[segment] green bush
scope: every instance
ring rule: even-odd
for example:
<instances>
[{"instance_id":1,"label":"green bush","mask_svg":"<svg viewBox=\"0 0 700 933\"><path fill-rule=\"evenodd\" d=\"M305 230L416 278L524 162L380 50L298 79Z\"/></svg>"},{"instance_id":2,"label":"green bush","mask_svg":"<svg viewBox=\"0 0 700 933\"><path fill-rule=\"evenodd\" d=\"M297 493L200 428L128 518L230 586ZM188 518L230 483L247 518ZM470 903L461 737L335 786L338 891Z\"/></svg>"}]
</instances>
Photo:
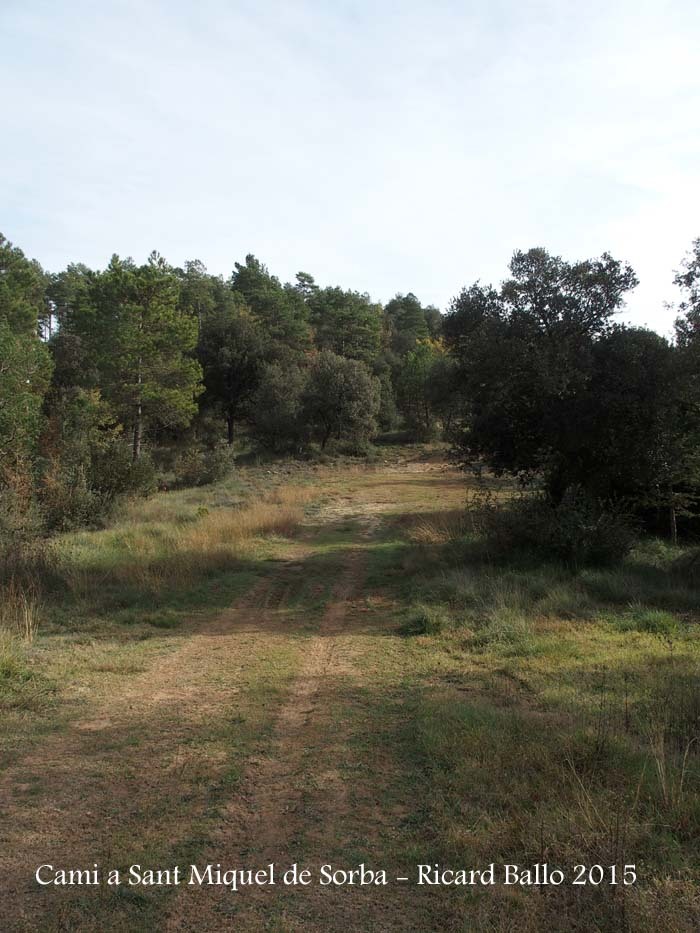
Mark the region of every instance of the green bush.
<instances>
[{"instance_id":1,"label":"green bush","mask_svg":"<svg viewBox=\"0 0 700 933\"><path fill-rule=\"evenodd\" d=\"M33 563L35 555L41 543L40 536L43 529L42 517L33 500L22 497L12 488L0 489L0 582L8 579L19 573L23 573L25 566Z\"/></svg>"},{"instance_id":2,"label":"green bush","mask_svg":"<svg viewBox=\"0 0 700 933\"><path fill-rule=\"evenodd\" d=\"M80 465L75 469L64 470L58 463L44 475L41 490L41 505L46 527L52 531L63 531L93 524L99 519L105 517L111 505L112 499L107 495L102 497L95 488L91 486L85 470Z\"/></svg>"},{"instance_id":3,"label":"green bush","mask_svg":"<svg viewBox=\"0 0 700 933\"><path fill-rule=\"evenodd\" d=\"M620 562L631 550L636 540L637 528L632 518L622 510L612 506L606 506L592 499L578 486L567 491L561 502L556 504L543 495L524 497L490 509L487 522L487 534L496 549L508 553L515 551L533 553L562 562L574 568L587 565L609 566Z\"/></svg>"},{"instance_id":4,"label":"green bush","mask_svg":"<svg viewBox=\"0 0 700 933\"><path fill-rule=\"evenodd\" d=\"M415 607L407 619L399 628L400 633L407 636L428 635L438 634L450 625L450 619L446 612L438 608L422 604Z\"/></svg>"},{"instance_id":5,"label":"green bush","mask_svg":"<svg viewBox=\"0 0 700 933\"><path fill-rule=\"evenodd\" d=\"M135 463L130 461L127 468L120 473L123 483L122 487L115 490L116 495L123 493L138 496L150 496L158 489L158 481L157 472L153 461L149 455L143 453Z\"/></svg>"},{"instance_id":6,"label":"green bush","mask_svg":"<svg viewBox=\"0 0 700 933\"><path fill-rule=\"evenodd\" d=\"M668 612L639 605L631 607L629 611L617 623L619 628L624 631L635 631L665 637L670 637L679 633L679 623L677 617Z\"/></svg>"},{"instance_id":7,"label":"green bush","mask_svg":"<svg viewBox=\"0 0 700 933\"><path fill-rule=\"evenodd\" d=\"M148 496L157 489L156 472L152 461L146 453L133 463L130 446L116 438L98 452L85 459L54 458L45 465L39 489L39 500L45 527L50 531L63 531L99 524L108 518L117 500L124 495Z\"/></svg>"},{"instance_id":8,"label":"green bush","mask_svg":"<svg viewBox=\"0 0 700 933\"><path fill-rule=\"evenodd\" d=\"M108 516L117 498L125 494L147 495L156 489L155 469L149 455L143 455L133 463L132 449L109 407L96 391L73 388L56 391L52 397L51 411L41 442L42 457L38 464L37 497L46 528L52 531L61 531L100 523Z\"/></svg>"},{"instance_id":9,"label":"green bush","mask_svg":"<svg viewBox=\"0 0 700 933\"><path fill-rule=\"evenodd\" d=\"M191 487L207 485L221 480L234 469L234 455L231 447L218 447L211 450L204 450L192 446L179 455L174 464L174 471L176 484L185 487Z\"/></svg>"}]
</instances>

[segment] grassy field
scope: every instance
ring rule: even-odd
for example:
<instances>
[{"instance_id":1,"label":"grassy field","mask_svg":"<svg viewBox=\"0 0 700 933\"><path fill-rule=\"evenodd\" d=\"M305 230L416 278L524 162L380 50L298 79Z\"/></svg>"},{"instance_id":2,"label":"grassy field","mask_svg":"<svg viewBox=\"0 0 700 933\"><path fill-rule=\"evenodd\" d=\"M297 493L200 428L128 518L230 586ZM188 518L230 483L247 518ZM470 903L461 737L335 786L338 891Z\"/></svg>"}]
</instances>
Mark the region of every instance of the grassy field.
<instances>
[{"instance_id":1,"label":"grassy field","mask_svg":"<svg viewBox=\"0 0 700 933\"><path fill-rule=\"evenodd\" d=\"M524 557L504 561L489 551L474 508L468 508L469 482L432 451L414 448L369 466L249 468L217 487L166 493L130 506L109 529L62 536L44 554L41 592L4 592L0 662L2 838L0 842L0 913L11 930L543 930L696 930L700 924L700 795L699 587L677 567L682 551L648 540L618 569L572 571ZM318 878L321 866L386 868L390 884L227 889L165 886L40 887L33 878L37 866L127 868L133 864L157 868L212 862L231 868L300 864ZM417 864L472 868L546 864L566 872L563 885L416 886ZM638 883L623 885L624 866L634 864Z\"/></svg>"}]
</instances>

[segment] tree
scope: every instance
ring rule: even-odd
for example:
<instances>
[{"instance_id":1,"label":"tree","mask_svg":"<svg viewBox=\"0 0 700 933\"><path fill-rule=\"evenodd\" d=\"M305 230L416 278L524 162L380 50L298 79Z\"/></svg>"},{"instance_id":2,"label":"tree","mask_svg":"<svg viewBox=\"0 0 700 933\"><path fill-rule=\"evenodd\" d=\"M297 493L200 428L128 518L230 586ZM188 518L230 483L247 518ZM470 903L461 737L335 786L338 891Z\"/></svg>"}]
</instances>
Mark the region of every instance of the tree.
<instances>
[{"instance_id":1,"label":"tree","mask_svg":"<svg viewBox=\"0 0 700 933\"><path fill-rule=\"evenodd\" d=\"M680 314L675 323L676 346L681 376L680 387L675 400L675 414L681 423L676 433L681 450L675 462L677 490L680 475L680 489L692 502L700 499L700 393L700 239L696 239L689 254L684 261L674 280L683 292L683 299L679 307ZM682 501L681 508L688 503Z\"/></svg>"},{"instance_id":2,"label":"tree","mask_svg":"<svg viewBox=\"0 0 700 933\"><path fill-rule=\"evenodd\" d=\"M311 297L317 292L319 287L316 283L314 278L311 274L301 271L296 274L296 283L295 287L305 301Z\"/></svg>"},{"instance_id":3,"label":"tree","mask_svg":"<svg viewBox=\"0 0 700 933\"><path fill-rule=\"evenodd\" d=\"M46 526L54 530L93 524L108 513L117 496L122 493L135 491L138 476L122 438L122 426L118 424L113 413L96 389L54 386L50 392L46 425L40 441L40 466L38 481L38 497Z\"/></svg>"},{"instance_id":4,"label":"tree","mask_svg":"<svg viewBox=\"0 0 700 933\"><path fill-rule=\"evenodd\" d=\"M381 306L372 303L368 295L353 291L345 291L337 286L321 289L315 289L307 301L315 334L316 346L321 350L329 350L346 358L360 360L369 365L379 353L382 327Z\"/></svg>"},{"instance_id":5,"label":"tree","mask_svg":"<svg viewBox=\"0 0 700 933\"><path fill-rule=\"evenodd\" d=\"M136 266L132 261L113 256L105 272L91 275L86 284L87 292L78 303L66 310L67 332L79 340L81 353L91 360L95 370L95 383L120 420L131 431L133 460L139 459L145 429L149 427L185 427L197 411L196 400L201 391L201 368L193 357L197 336L197 321L179 307L179 281L173 271L158 254L152 253L146 265Z\"/></svg>"},{"instance_id":6,"label":"tree","mask_svg":"<svg viewBox=\"0 0 700 933\"><path fill-rule=\"evenodd\" d=\"M443 316L437 307L430 305L423 309L426 321L429 336L433 339L438 339L442 337Z\"/></svg>"},{"instance_id":7,"label":"tree","mask_svg":"<svg viewBox=\"0 0 700 933\"><path fill-rule=\"evenodd\" d=\"M458 367L456 359L446 351L444 344L440 344L441 352L437 354L430 371L426 389L428 402L433 414L441 423L444 434L448 439L451 435L453 421L458 415L460 408L464 404L458 379Z\"/></svg>"},{"instance_id":8,"label":"tree","mask_svg":"<svg viewBox=\"0 0 700 933\"><path fill-rule=\"evenodd\" d=\"M693 397L696 404L700 405L700 238L694 241L691 253L684 260L681 271L677 272L674 281L683 291L683 299L678 309L680 313L675 323L676 342L681 351L688 381L688 400Z\"/></svg>"},{"instance_id":9,"label":"tree","mask_svg":"<svg viewBox=\"0 0 700 933\"><path fill-rule=\"evenodd\" d=\"M179 306L182 311L195 317L201 330L203 318L214 309L216 302L216 284L222 285L221 280L209 275L204 264L198 260L185 262L185 268L173 270L180 280L179 299Z\"/></svg>"},{"instance_id":10,"label":"tree","mask_svg":"<svg viewBox=\"0 0 700 933\"><path fill-rule=\"evenodd\" d=\"M571 264L541 248L535 248L525 252L517 250L510 264L511 278L504 283L501 293L512 317L516 315L535 328L551 337L595 335L604 332L613 316L623 303L624 295L638 284L638 279L630 266L615 260L606 252L598 259L586 260Z\"/></svg>"},{"instance_id":11,"label":"tree","mask_svg":"<svg viewBox=\"0 0 700 933\"><path fill-rule=\"evenodd\" d=\"M626 292L638 282L632 269L605 254L599 259L570 264L539 249L514 254L510 277L499 291L476 284L464 290L452 304L444 325L446 337L459 363L458 382L467 402L457 442L466 461L484 460L494 471L524 477L543 474L550 495L558 502L573 483L590 484L586 452L591 440L580 430L581 405L590 402L589 386L592 378L595 342L610 331L612 316L621 305Z\"/></svg>"},{"instance_id":12,"label":"tree","mask_svg":"<svg viewBox=\"0 0 700 933\"><path fill-rule=\"evenodd\" d=\"M697 424L693 430L683 398L684 382L680 354L666 339L649 330L617 326L594 343L592 376L578 408L578 429L588 442L582 456L580 472L587 475L587 486L598 499L621 498L642 509L646 507L668 509L671 536L675 538L675 513L689 504L687 483L698 480Z\"/></svg>"},{"instance_id":13,"label":"tree","mask_svg":"<svg viewBox=\"0 0 700 933\"><path fill-rule=\"evenodd\" d=\"M311 363L308 382L304 396L304 412L307 423L312 433L320 442L323 450L330 438L342 438L361 444L376 433L380 399L379 381L372 375L363 363L342 357L324 349Z\"/></svg>"},{"instance_id":14,"label":"tree","mask_svg":"<svg viewBox=\"0 0 700 933\"><path fill-rule=\"evenodd\" d=\"M38 264L29 260L0 233L0 486L12 486L27 493L31 482L31 465L42 421L42 401L49 384L51 373L51 360L47 349L38 336L39 320L45 312L44 297L45 276Z\"/></svg>"},{"instance_id":15,"label":"tree","mask_svg":"<svg viewBox=\"0 0 700 933\"><path fill-rule=\"evenodd\" d=\"M378 421L380 428L384 431L390 431L397 427L399 418L392 377L392 370L386 354L380 354L374 361L372 367L372 373L378 379L380 388L380 402L378 414Z\"/></svg>"},{"instance_id":16,"label":"tree","mask_svg":"<svg viewBox=\"0 0 700 933\"><path fill-rule=\"evenodd\" d=\"M300 367L294 364L284 366L278 363L266 364L261 374L258 387L251 406L251 417L255 435L265 446L277 452L294 449L302 443L306 432L303 407L303 399L307 381L307 373Z\"/></svg>"},{"instance_id":17,"label":"tree","mask_svg":"<svg viewBox=\"0 0 700 933\"><path fill-rule=\"evenodd\" d=\"M398 406L410 431L417 437L428 440L434 433L436 425L436 414L432 399L431 386L434 370L443 352L441 346L435 342L424 338L404 356L396 377L396 393Z\"/></svg>"},{"instance_id":18,"label":"tree","mask_svg":"<svg viewBox=\"0 0 700 933\"><path fill-rule=\"evenodd\" d=\"M253 318L240 296L229 291L217 308L206 315L202 321L198 346L198 357L203 370L205 390L202 403L220 413L226 419L228 444L233 445L235 422L256 391L265 356L265 340L261 325Z\"/></svg>"},{"instance_id":19,"label":"tree","mask_svg":"<svg viewBox=\"0 0 700 933\"><path fill-rule=\"evenodd\" d=\"M233 290L240 295L263 327L270 343L270 356L279 358L298 355L309 348L311 336L308 320L308 313L302 292L292 285L283 286L254 255L248 253L244 264L236 263L230 284Z\"/></svg>"},{"instance_id":20,"label":"tree","mask_svg":"<svg viewBox=\"0 0 700 933\"><path fill-rule=\"evenodd\" d=\"M683 261L681 270L677 272L674 278L674 283L684 292L684 298L680 306L681 316L677 324L679 332L679 339L683 341L688 337L697 338L700 313L700 237L694 241L690 252Z\"/></svg>"},{"instance_id":21,"label":"tree","mask_svg":"<svg viewBox=\"0 0 700 933\"><path fill-rule=\"evenodd\" d=\"M421 303L412 292L405 295L398 294L385 306L384 313L389 329L389 346L393 353L402 356L414 349L418 341L427 339L431 335L429 327L429 319L434 326L432 312L436 309L430 309L430 315L427 314L428 309L423 309Z\"/></svg>"}]
</instances>

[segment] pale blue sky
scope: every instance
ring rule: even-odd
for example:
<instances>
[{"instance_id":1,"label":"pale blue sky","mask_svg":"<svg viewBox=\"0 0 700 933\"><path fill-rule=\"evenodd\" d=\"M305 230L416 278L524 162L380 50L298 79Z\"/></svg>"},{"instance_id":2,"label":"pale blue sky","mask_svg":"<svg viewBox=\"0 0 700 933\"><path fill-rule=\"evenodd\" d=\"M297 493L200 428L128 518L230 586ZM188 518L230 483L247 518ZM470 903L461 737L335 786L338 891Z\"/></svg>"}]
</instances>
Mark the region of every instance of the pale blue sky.
<instances>
[{"instance_id":1,"label":"pale blue sky","mask_svg":"<svg viewBox=\"0 0 700 933\"><path fill-rule=\"evenodd\" d=\"M302 268L322 283L357 288L382 301L408 289L443 308L462 286L476 280L499 282L514 249L542 245L573 260L608 251L631 262L642 280L624 316L668 332L674 316L662 304L676 298L672 273L700 231L700 67L700 4L695 0L449 0L240 2L233 0L0 0L0 77L3 89L2 141L0 147L0 230L51 271L75 260L102 267L114 251L142 260L155 247L175 264L198 257L214 272L228 275L235 261L252 251L285 281Z\"/></svg>"}]
</instances>

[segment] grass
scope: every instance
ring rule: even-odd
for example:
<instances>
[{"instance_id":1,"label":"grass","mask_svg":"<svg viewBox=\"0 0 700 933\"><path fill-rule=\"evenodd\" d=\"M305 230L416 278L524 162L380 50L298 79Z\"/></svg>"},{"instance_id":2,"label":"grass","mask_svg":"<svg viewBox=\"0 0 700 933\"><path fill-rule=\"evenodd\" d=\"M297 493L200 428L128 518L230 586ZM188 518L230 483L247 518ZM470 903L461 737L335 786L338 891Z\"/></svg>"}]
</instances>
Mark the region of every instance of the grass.
<instances>
[{"instance_id":1,"label":"grass","mask_svg":"<svg viewBox=\"0 0 700 933\"><path fill-rule=\"evenodd\" d=\"M81 707L70 684L82 684L81 693L108 692L121 679L144 670L154 657L168 650L173 635L183 625L229 604L264 572L264 558L280 543L294 535L315 493L310 481L315 473L297 474L299 483L284 486L285 475L271 477L251 469L214 487L160 494L148 500L128 503L110 526L102 530L69 533L55 539L17 565L19 569L0 589L0 711L6 717L0 752L10 757Z\"/></svg>"},{"instance_id":2,"label":"grass","mask_svg":"<svg viewBox=\"0 0 700 933\"><path fill-rule=\"evenodd\" d=\"M162 503L137 517L133 504L124 520L101 535L96 553L94 533L81 533L63 538L57 550L61 576L71 592L81 596L99 579L103 585L135 589L141 592L159 593L175 585L191 584L226 570L249 553L252 539L274 536L287 537L295 531L313 494L311 487L288 486L277 490L266 499L254 500L244 505L211 507L199 505L195 511L173 510L164 516Z\"/></svg>"},{"instance_id":3,"label":"grass","mask_svg":"<svg viewBox=\"0 0 700 933\"><path fill-rule=\"evenodd\" d=\"M0 588L0 629L14 634L29 644L33 641L39 627L42 611L41 591L37 579L20 580L12 576L7 583Z\"/></svg>"},{"instance_id":4,"label":"grass","mask_svg":"<svg viewBox=\"0 0 700 933\"><path fill-rule=\"evenodd\" d=\"M562 866L636 863L640 884L624 890L608 885L548 890L545 898L525 889L476 895L453 905L456 928L499 930L623 930L695 930L700 916L694 882L700 867L696 843L700 835L700 589L696 581L679 573L683 550L652 540L639 545L619 568L578 571L521 558L492 560L461 512L446 507L445 515L419 515L393 523L395 568L383 568L382 575L404 620L397 631L411 636L414 714L402 742L406 772L419 772L424 795L418 836L433 838L433 858L446 864L477 866L499 861ZM415 692L421 681L432 687Z\"/></svg>"},{"instance_id":5,"label":"grass","mask_svg":"<svg viewBox=\"0 0 700 933\"><path fill-rule=\"evenodd\" d=\"M276 620L269 631L253 617L225 650L214 636L193 652L210 652L183 680L184 702L166 689L141 730L120 721L89 734L91 755L80 760L86 794L113 768L110 786L130 787L130 797L101 802L104 834L114 863L184 864L210 852L222 802L236 798L249 759L263 757L281 707L293 686L338 579L352 557L365 569L361 588L347 597L347 619L329 632L337 665L324 670L303 708L298 772L291 777L305 821L293 843L294 860L317 857L348 867L363 861L407 872L420 862L478 869L492 862L561 867L570 875L576 865L636 866L638 884L445 891L422 900L403 887L395 904L409 930L695 931L700 918L696 880L700 871L700 582L683 572L685 551L651 539L640 544L618 568L573 570L524 555L495 559L465 506L465 479L456 473L367 470L354 466L289 474L253 468L214 488L176 491L128 507L111 528L63 536L55 545L32 639L24 637L16 599L0 636L0 706L5 722L4 758L14 759L96 705L104 707L186 644L197 626L269 577L261 607ZM119 891L100 903L87 896L62 909L63 928L156 928L163 918L163 895ZM258 928L339 928L346 914L314 927L302 894L297 905L265 901ZM379 922L359 897L356 924L370 930ZM25 793L38 795L36 775L27 774ZM147 755L149 767L142 772L133 764Z\"/></svg>"}]
</instances>

